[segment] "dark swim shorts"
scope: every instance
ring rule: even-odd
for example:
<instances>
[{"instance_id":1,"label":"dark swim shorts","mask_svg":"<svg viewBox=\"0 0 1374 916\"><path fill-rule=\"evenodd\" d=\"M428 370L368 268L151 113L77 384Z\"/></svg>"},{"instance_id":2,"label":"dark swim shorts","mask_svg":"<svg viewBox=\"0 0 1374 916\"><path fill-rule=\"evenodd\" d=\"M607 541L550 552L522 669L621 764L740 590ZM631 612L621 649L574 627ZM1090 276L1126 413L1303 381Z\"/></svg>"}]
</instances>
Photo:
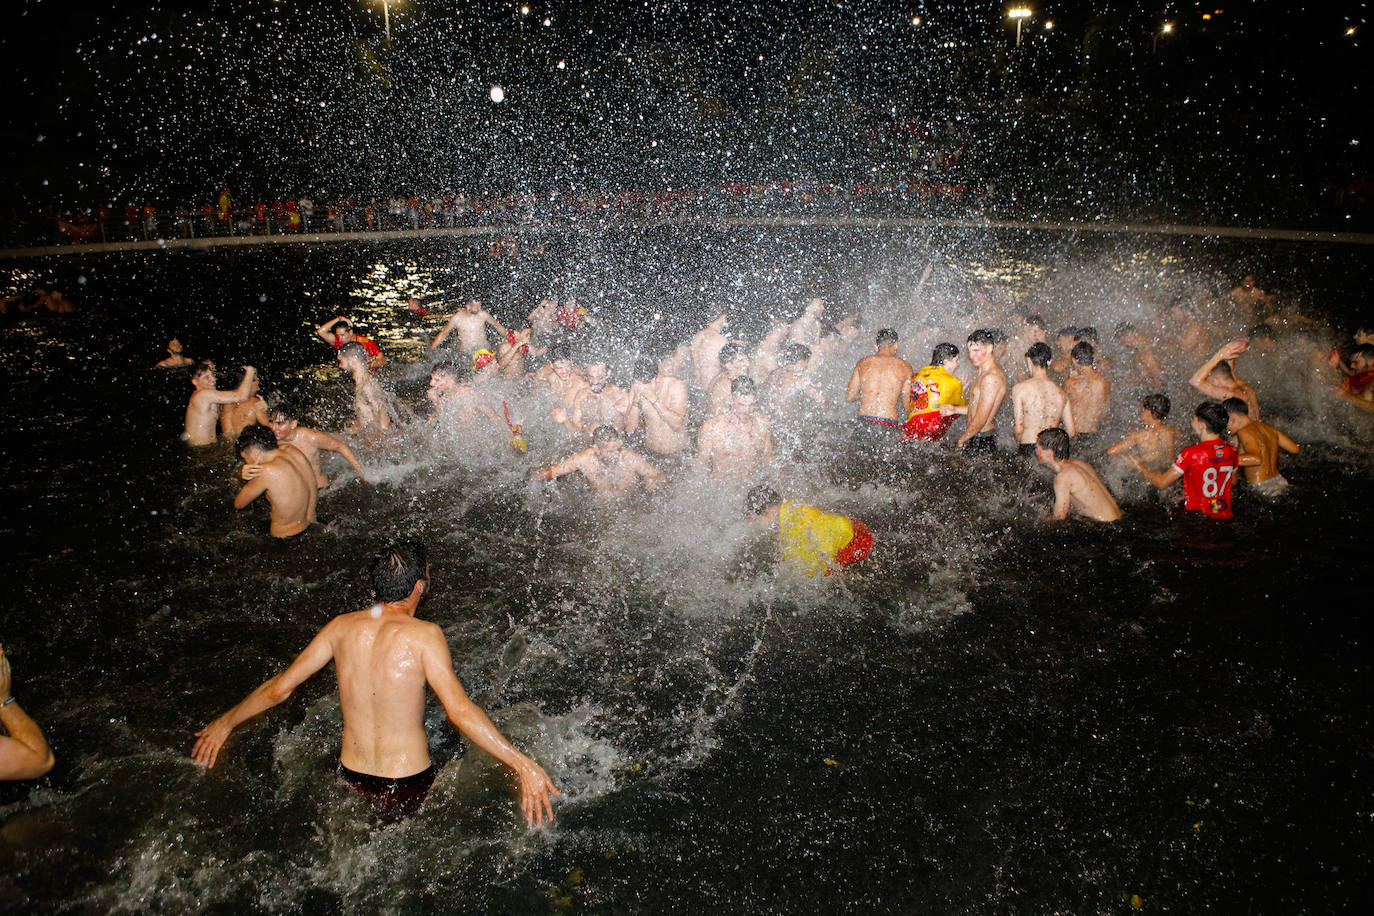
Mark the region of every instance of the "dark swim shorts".
<instances>
[{"instance_id":1,"label":"dark swim shorts","mask_svg":"<svg viewBox=\"0 0 1374 916\"><path fill-rule=\"evenodd\" d=\"M976 435L966 441L964 447L966 454L973 456L991 454L997 452L995 433L989 432Z\"/></svg>"},{"instance_id":2,"label":"dark swim shorts","mask_svg":"<svg viewBox=\"0 0 1374 916\"><path fill-rule=\"evenodd\" d=\"M1018 444L1018 456L1034 458L1036 454L1036 443L1032 442L1033 443L1022 443Z\"/></svg>"},{"instance_id":3,"label":"dark swim shorts","mask_svg":"<svg viewBox=\"0 0 1374 916\"><path fill-rule=\"evenodd\" d=\"M352 790L365 798L372 809L377 812L397 816L408 816L414 813L422 804L437 775L437 770L433 764L421 772L406 777L396 778L381 777L354 771L339 763L338 775Z\"/></svg>"}]
</instances>

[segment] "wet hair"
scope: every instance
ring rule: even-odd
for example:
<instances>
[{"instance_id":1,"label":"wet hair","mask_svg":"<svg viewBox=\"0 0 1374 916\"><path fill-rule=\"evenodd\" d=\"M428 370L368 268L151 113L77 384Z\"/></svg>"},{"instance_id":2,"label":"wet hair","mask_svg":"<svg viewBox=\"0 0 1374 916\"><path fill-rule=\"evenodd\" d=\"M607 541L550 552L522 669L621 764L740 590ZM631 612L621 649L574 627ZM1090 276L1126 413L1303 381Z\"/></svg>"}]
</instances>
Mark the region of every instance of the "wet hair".
<instances>
[{"instance_id":1,"label":"wet hair","mask_svg":"<svg viewBox=\"0 0 1374 916\"><path fill-rule=\"evenodd\" d=\"M428 568L426 547L420 542L404 540L391 543L374 557L368 571L375 597L382 602L400 601L409 597L416 585L426 577Z\"/></svg>"},{"instance_id":2,"label":"wet hair","mask_svg":"<svg viewBox=\"0 0 1374 916\"><path fill-rule=\"evenodd\" d=\"M261 424L255 423L244 428L240 433L236 441L235 447L236 453L241 453L250 448L256 448L268 452L276 450L279 446L276 436L270 428Z\"/></svg>"},{"instance_id":3,"label":"wet hair","mask_svg":"<svg viewBox=\"0 0 1374 916\"><path fill-rule=\"evenodd\" d=\"M215 372L213 361L208 359L200 359L195 362L191 369L191 378L193 379L207 372Z\"/></svg>"},{"instance_id":4,"label":"wet hair","mask_svg":"<svg viewBox=\"0 0 1374 916\"><path fill-rule=\"evenodd\" d=\"M1070 438L1064 429L1057 427L1053 427L1042 430L1037 436L1036 444L1040 447L1052 452L1056 460L1065 460L1070 456L1071 448Z\"/></svg>"},{"instance_id":5,"label":"wet hair","mask_svg":"<svg viewBox=\"0 0 1374 916\"><path fill-rule=\"evenodd\" d=\"M1068 337L1077 339L1078 335L1078 328L1071 326L1066 326L1058 331L1056 335L1058 337Z\"/></svg>"},{"instance_id":6,"label":"wet hair","mask_svg":"<svg viewBox=\"0 0 1374 916\"><path fill-rule=\"evenodd\" d=\"M1217 363L1208 374L1209 376L1214 375L1219 375L1228 380L1234 380L1234 372L1229 363L1223 360Z\"/></svg>"},{"instance_id":7,"label":"wet hair","mask_svg":"<svg viewBox=\"0 0 1374 916\"><path fill-rule=\"evenodd\" d=\"M566 343L560 342L550 346L548 353L548 361L551 363L565 360L571 361L572 356L570 347Z\"/></svg>"},{"instance_id":8,"label":"wet hair","mask_svg":"<svg viewBox=\"0 0 1374 916\"><path fill-rule=\"evenodd\" d=\"M1085 341L1095 345L1098 343L1099 336L1095 327L1089 326L1079 327L1075 336L1077 339Z\"/></svg>"},{"instance_id":9,"label":"wet hair","mask_svg":"<svg viewBox=\"0 0 1374 916\"><path fill-rule=\"evenodd\" d=\"M718 355L719 361L721 366L738 359L748 356L748 350L743 344L737 341L730 341L723 345Z\"/></svg>"},{"instance_id":10,"label":"wet hair","mask_svg":"<svg viewBox=\"0 0 1374 916\"><path fill-rule=\"evenodd\" d=\"M600 444L606 442L621 440L621 434L612 426L608 424L603 424L598 426L593 430L592 437L593 444Z\"/></svg>"},{"instance_id":11,"label":"wet hair","mask_svg":"<svg viewBox=\"0 0 1374 916\"><path fill-rule=\"evenodd\" d=\"M330 330L337 335L339 332L350 331L354 331L354 325L346 318L335 323Z\"/></svg>"},{"instance_id":12,"label":"wet hair","mask_svg":"<svg viewBox=\"0 0 1374 916\"><path fill-rule=\"evenodd\" d=\"M365 365L368 361L367 351L362 344L356 341L353 341L343 345L337 352L339 356L348 359L356 360Z\"/></svg>"},{"instance_id":13,"label":"wet hair","mask_svg":"<svg viewBox=\"0 0 1374 916\"><path fill-rule=\"evenodd\" d=\"M1368 344L1359 344L1351 350L1351 360L1358 356L1364 357L1366 361L1374 361L1374 345Z\"/></svg>"},{"instance_id":14,"label":"wet hair","mask_svg":"<svg viewBox=\"0 0 1374 916\"><path fill-rule=\"evenodd\" d=\"M1046 343L1038 342L1030 346L1024 355L1036 367L1044 368L1048 366L1052 359L1052 351Z\"/></svg>"},{"instance_id":15,"label":"wet hair","mask_svg":"<svg viewBox=\"0 0 1374 916\"><path fill-rule=\"evenodd\" d=\"M270 418L280 417L285 420L300 420L300 412L294 403L288 399L284 399L271 408L268 414Z\"/></svg>"},{"instance_id":16,"label":"wet hair","mask_svg":"<svg viewBox=\"0 0 1374 916\"><path fill-rule=\"evenodd\" d=\"M996 341L991 332L986 329L979 329L972 332L968 337L966 342L970 344L976 343L994 347Z\"/></svg>"},{"instance_id":17,"label":"wet hair","mask_svg":"<svg viewBox=\"0 0 1374 916\"><path fill-rule=\"evenodd\" d=\"M1023 315L1023 320L1026 325L1041 328L1043 331L1046 327L1043 317L1037 314Z\"/></svg>"},{"instance_id":18,"label":"wet hair","mask_svg":"<svg viewBox=\"0 0 1374 916\"><path fill-rule=\"evenodd\" d=\"M1219 436L1226 432L1229 421L1229 416L1225 408L1219 403L1215 401L1205 401L1196 408L1195 415L1212 434Z\"/></svg>"},{"instance_id":19,"label":"wet hair","mask_svg":"<svg viewBox=\"0 0 1374 916\"><path fill-rule=\"evenodd\" d=\"M1120 339L1136 331L1135 326L1129 322L1122 322L1115 327L1114 334L1115 339Z\"/></svg>"},{"instance_id":20,"label":"wet hair","mask_svg":"<svg viewBox=\"0 0 1374 916\"><path fill-rule=\"evenodd\" d=\"M930 365L937 366L948 360L959 356L959 350L957 346L951 343L944 342L936 345L932 352Z\"/></svg>"},{"instance_id":21,"label":"wet hair","mask_svg":"<svg viewBox=\"0 0 1374 916\"><path fill-rule=\"evenodd\" d=\"M457 366L449 362L441 362L434 365L431 369L430 376L439 375L444 375L453 378L457 378Z\"/></svg>"},{"instance_id":22,"label":"wet hair","mask_svg":"<svg viewBox=\"0 0 1374 916\"><path fill-rule=\"evenodd\" d=\"M1157 421L1163 421L1169 414L1171 410L1171 400L1163 393L1153 393L1144 397L1142 401L1142 408L1148 411Z\"/></svg>"},{"instance_id":23,"label":"wet hair","mask_svg":"<svg viewBox=\"0 0 1374 916\"><path fill-rule=\"evenodd\" d=\"M1007 336L1000 327L988 328L988 333L992 336L994 344L1000 344L1005 342L1008 340Z\"/></svg>"},{"instance_id":24,"label":"wet hair","mask_svg":"<svg viewBox=\"0 0 1374 916\"><path fill-rule=\"evenodd\" d=\"M1095 358L1095 348L1091 342L1084 340L1076 344L1071 351L1071 358L1078 364L1084 366L1092 366Z\"/></svg>"},{"instance_id":25,"label":"wet hair","mask_svg":"<svg viewBox=\"0 0 1374 916\"><path fill-rule=\"evenodd\" d=\"M794 342L785 345L779 349L778 362L780 366L790 366L808 360L811 356L811 349L806 345Z\"/></svg>"},{"instance_id":26,"label":"wet hair","mask_svg":"<svg viewBox=\"0 0 1374 916\"><path fill-rule=\"evenodd\" d=\"M746 495L745 502L746 511L752 516L756 516L782 502L779 494L767 484L760 484L750 489Z\"/></svg>"},{"instance_id":27,"label":"wet hair","mask_svg":"<svg viewBox=\"0 0 1374 916\"><path fill-rule=\"evenodd\" d=\"M1243 399L1233 397L1228 398L1221 402L1221 406L1225 409L1228 414L1236 414L1249 416L1249 408L1247 404Z\"/></svg>"},{"instance_id":28,"label":"wet hair","mask_svg":"<svg viewBox=\"0 0 1374 916\"><path fill-rule=\"evenodd\" d=\"M1269 323L1260 323L1249 329L1246 335L1250 338L1267 338L1271 340L1275 339L1275 334L1274 329Z\"/></svg>"},{"instance_id":29,"label":"wet hair","mask_svg":"<svg viewBox=\"0 0 1374 916\"><path fill-rule=\"evenodd\" d=\"M733 380L731 384L731 394L757 395L757 384L753 378L746 375Z\"/></svg>"},{"instance_id":30,"label":"wet hair","mask_svg":"<svg viewBox=\"0 0 1374 916\"><path fill-rule=\"evenodd\" d=\"M899 338L896 331L891 328L883 328L878 331L875 338L876 345L879 347L889 344L896 344Z\"/></svg>"},{"instance_id":31,"label":"wet hair","mask_svg":"<svg viewBox=\"0 0 1374 916\"><path fill-rule=\"evenodd\" d=\"M659 375L659 368L657 363L651 358L647 356L640 356L636 361L633 368L632 376L635 381L643 382L647 383L652 381Z\"/></svg>"}]
</instances>

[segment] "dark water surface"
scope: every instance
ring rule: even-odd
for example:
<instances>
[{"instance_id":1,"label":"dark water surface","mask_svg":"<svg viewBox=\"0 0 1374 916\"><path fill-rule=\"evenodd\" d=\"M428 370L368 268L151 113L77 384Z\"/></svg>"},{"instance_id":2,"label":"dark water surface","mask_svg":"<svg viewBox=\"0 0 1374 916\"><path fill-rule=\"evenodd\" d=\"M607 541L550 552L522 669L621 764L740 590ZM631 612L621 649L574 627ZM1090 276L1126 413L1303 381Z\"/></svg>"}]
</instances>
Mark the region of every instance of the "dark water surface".
<instances>
[{"instance_id":1,"label":"dark water surface","mask_svg":"<svg viewBox=\"0 0 1374 916\"><path fill-rule=\"evenodd\" d=\"M528 469L569 451L526 399L533 447L527 458L419 444L361 456L378 487L361 487L340 461L319 504L324 526L291 551L267 543L264 507L233 513L235 460L226 446L192 453L177 440L189 387L185 373L147 371L172 333L227 366L257 364L270 398L296 393L324 429L343 423L345 392L313 325L348 310L393 358L384 379L403 402L422 402L424 341L435 325L399 308L410 293L466 291L477 273L501 318L515 321L546 287L582 294L620 334L611 352L662 351L723 303L754 339L768 310L788 311L814 288L877 319L920 307L932 326L969 329L958 303L971 284L998 282L1020 299L1060 291L1044 308L1051 322L1095 319L1106 331L1144 296L1196 271L1263 267L1287 300L1348 320L1345 303L1369 300L1369 255L1353 250L1037 238L941 239L874 233L720 234L549 238L546 252L500 263L466 247L368 247L42 262L7 268L11 287L54 281L82 310L75 316L3 322L6 601L0 636L15 669L15 692L48 734L59 763L44 781L0 787L0 912L774 913L779 912L1338 912L1369 898L1373 807L1367 533L1374 497L1363 418L1322 410L1273 414L1306 448L1283 466L1296 495L1274 506L1239 492L1234 524L1181 522L1137 480L1100 464L1128 514L1121 525L1047 524L1048 478L1011 461L973 462L937 451L919 453L877 476L849 461L842 405L821 419L821 447L776 474L788 491L864 518L878 538L872 557L840 583L778 578L738 509L741 489L681 478L664 493L614 511L589 505L578 482L545 489L528 482ZM288 662L331 615L369 605L365 560L386 536L415 532L430 544L434 591L420 613L445 628L462 682L511 739L542 763L565 792L552 829L526 830L501 769L464 745L432 702L427 718L440 779L418 816L384 825L335 785L340 709L328 671L237 737L213 773L190 763L192 733ZM833 402L853 360L822 370ZM914 306L910 292L933 263L929 300ZM1122 399L1109 432L1129 429L1134 409ZM1176 390L1180 427L1196 402Z\"/></svg>"}]
</instances>

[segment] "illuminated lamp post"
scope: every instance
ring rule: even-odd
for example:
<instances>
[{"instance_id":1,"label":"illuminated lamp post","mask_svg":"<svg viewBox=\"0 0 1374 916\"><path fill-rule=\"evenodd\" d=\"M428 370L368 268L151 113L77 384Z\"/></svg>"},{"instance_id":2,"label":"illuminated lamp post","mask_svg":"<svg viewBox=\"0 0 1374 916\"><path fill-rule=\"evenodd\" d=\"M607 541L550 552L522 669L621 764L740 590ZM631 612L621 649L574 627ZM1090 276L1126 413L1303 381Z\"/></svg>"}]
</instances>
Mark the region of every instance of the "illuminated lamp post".
<instances>
[{"instance_id":1,"label":"illuminated lamp post","mask_svg":"<svg viewBox=\"0 0 1374 916\"><path fill-rule=\"evenodd\" d=\"M389 22L389 4L392 0L380 0L383 6L384 16L384 26L386 43L389 47L391 43L391 36Z\"/></svg>"},{"instance_id":2,"label":"illuminated lamp post","mask_svg":"<svg viewBox=\"0 0 1374 916\"><path fill-rule=\"evenodd\" d=\"M1032 16L1032 10L1026 7L1014 7L1007 11L1007 17L1015 21L1017 26L1016 35L1016 47L1020 48L1022 35L1022 28L1024 21Z\"/></svg>"}]
</instances>

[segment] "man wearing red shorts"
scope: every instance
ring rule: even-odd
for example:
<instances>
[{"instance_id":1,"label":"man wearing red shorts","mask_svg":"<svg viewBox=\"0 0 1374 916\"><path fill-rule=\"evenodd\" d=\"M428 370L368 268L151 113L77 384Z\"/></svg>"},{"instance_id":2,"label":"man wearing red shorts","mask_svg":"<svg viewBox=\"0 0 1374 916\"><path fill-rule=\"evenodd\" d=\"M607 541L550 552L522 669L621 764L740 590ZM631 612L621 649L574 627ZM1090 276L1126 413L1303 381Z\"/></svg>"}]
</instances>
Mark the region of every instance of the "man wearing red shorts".
<instances>
[{"instance_id":1,"label":"man wearing red shorts","mask_svg":"<svg viewBox=\"0 0 1374 916\"><path fill-rule=\"evenodd\" d=\"M873 545L873 537L866 525L856 518L829 512L795 501L782 499L777 492L766 485L759 485L750 490L746 497L746 510L763 524L777 524L783 561L813 576L831 575L867 557Z\"/></svg>"},{"instance_id":2,"label":"man wearing red shorts","mask_svg":"<svg viewBox=\"0 0 1374 916\"><path fill-rule=\"evenodd\" d=\"M942 342L934 348L930 364L912 373L901 393L901 403L907 419L902 428L902 440L939 441L955 421L955 415L943 416L939 408L943 405L965 406L966 402L961 381L955 376L960 360L957 345Z\"/></svg>"}]
</instances>

